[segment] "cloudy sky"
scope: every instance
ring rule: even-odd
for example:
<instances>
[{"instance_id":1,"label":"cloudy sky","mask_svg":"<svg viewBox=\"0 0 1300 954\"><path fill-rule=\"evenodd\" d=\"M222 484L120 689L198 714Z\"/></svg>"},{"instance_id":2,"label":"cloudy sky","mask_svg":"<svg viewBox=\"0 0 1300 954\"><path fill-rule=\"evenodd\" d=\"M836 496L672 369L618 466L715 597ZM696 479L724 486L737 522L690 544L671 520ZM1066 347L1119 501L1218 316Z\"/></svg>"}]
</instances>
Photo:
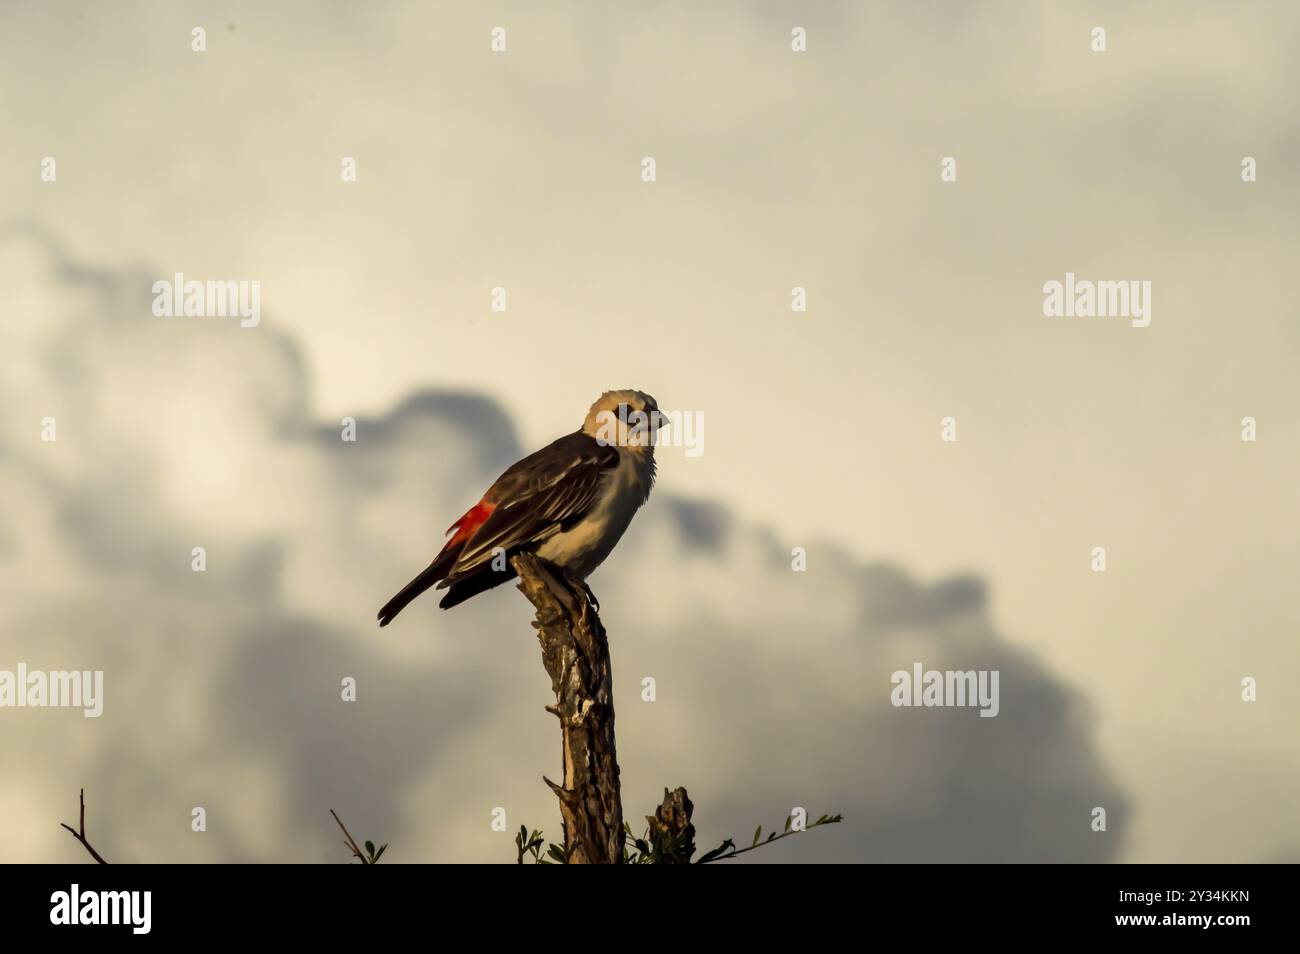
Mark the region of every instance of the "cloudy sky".
<instances>
[{"instance_id":1,"label":"cloudy sky","mask_svg":"<svg viewBox=\"0 0 1300 954\"><path fill-rule=\"evenodd\" d=\"M328 808L403 861L510 861L514 848L489 817L557 829L555 802L540 780L559 760L528 604L506 587L446 614L422 600L381 633L374 610L431 558L445 529L513 459L574 428L600 390L634 386L706 421L703 455L662 448L657 490L614 557L592 578L611 637L627 816L649 812L665 785L690 789L703 844L781 821L793 806L846 814L846 824L768 848L769 860L976 860L1252 861L1300 852L1296 578L1300 520L1295 229L1300 15L1290 3L838 3L834 4L2 3L0 185L0 668L104 669L105 713L0 708L0 860L76 860L81 850L61 829L85 784L97 847L112 860L342 860ZM918 660L933 669L999 669L1001 713L891 707L889 674ZM262 321L153 318L151 284L174 275L261 283ZM1044 282L1083 279L1151 281L1151 321L1043 317ZM340 678L358 679L357 702L339 700ZM208 832L190 832L192 807L207 808ZM807 548L807 572L791 572L791 548ZM192 547L206 547L208 571L191 572ZM344 416L358 419L357 442L339 439ZM792 287L807 288L808 311L791 311ZM1108 808L1107 832L1089 829L1095 806ZM657 702L640 701L643 677L657 679ZM1258 701L1242 702L1242 678L1257 679ZM492 288L507 289L507 311L491 311Z\"/></svg>"}]
</instances>

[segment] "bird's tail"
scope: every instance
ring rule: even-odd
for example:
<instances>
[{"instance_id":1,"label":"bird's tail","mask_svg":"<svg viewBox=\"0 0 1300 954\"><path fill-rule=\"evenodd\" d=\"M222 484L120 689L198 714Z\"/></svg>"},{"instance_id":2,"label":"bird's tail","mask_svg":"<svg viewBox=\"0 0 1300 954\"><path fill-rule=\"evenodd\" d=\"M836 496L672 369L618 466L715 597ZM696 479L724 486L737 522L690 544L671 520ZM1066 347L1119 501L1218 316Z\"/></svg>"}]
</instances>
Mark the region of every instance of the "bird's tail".
<instances>
[{"instance_id":1,"label":"bird's tail","mask_svg":"<svg viewBox=\"0 0 1300 954\"><path fill-rule=\"evenodd\" d=\"M449 609L479 594L515 578L517 574L512 565L508 564L505 568L499 571L485 566L476 573L451 583L450 588L438 605L443 609Z\"/></svg>"},{"instance_id":2,"label":"bird's tail","mask_svg":"<svg viewBox=\"0 0 1300 954\"><path fill-rule=\"evenodd\" d=\"M380 628L389 624L408 604L445 577L463 546L450 547L441 552L429 566L421 572L379 610L378 617Z\"/></svg>"}]
</instances>

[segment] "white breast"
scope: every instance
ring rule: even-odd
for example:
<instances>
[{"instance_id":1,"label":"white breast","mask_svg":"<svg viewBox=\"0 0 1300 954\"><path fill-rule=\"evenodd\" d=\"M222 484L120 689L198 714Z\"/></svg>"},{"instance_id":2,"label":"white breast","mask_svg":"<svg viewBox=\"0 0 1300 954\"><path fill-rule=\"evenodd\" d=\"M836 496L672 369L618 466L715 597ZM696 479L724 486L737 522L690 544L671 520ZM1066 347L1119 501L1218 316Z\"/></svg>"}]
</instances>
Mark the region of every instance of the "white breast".
<instances>
[{"instance_id":1,"label":"white breast","mask_svg":"<svg viewBox=\"0 0 1300 954\"><path fill-rule=\"evenodd\" d=\"M557 565L565 567L584 579L604 561L628 527L634 514L647 497L653 468L652 462L620 449L620 464L605 475L594 506L582 520L568 530L550 537L537 550L538 556Z\"/></svg>"}]
</instances>

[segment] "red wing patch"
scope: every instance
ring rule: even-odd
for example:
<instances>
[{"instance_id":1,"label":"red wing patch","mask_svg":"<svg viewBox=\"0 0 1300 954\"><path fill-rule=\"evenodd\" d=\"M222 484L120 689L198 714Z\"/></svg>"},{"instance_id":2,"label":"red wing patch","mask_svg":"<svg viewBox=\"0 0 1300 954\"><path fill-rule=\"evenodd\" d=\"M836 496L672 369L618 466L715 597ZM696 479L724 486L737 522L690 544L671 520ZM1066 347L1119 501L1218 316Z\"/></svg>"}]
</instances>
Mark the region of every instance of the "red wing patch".
<instances>
[{"instance_id":1,"label":"red wing patch","mask_svg":"<svg viewBox=\"0 0 1300 954\"><path fill-rule=\"evenodd\" d=\"M447 544L449 546L468 540L487 519L495 509L495 504L481 500L448 528L447 532L451 533L454 529L455 534Z\"/></svg>"}]
</instances>

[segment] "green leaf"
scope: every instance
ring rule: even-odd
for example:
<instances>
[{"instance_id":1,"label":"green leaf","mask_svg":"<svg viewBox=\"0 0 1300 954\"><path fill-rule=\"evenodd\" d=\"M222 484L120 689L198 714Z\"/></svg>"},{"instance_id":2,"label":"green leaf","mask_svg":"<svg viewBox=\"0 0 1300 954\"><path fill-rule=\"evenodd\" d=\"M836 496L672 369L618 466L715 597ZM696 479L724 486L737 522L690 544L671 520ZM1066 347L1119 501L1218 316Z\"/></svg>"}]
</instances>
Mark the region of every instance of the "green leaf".
<instances>
[{"instance_id":1,"label":"green leaf","mask_svg":"<svg viewBox=\"0 0 1300 954\"><path fill-rule=\"evenodd\" d=\"M701 864L708 862L730 851L734 851L735 847L735 843L728 837L721 845L702 856L697 862Z\"/></svg>"},{"instance_id":2,"label":"green leaf","mask_svg":"<svg viewBox=\"0 0 1300 954\"><path fill-rule=\"evenodd\" d=\"M757 845L760 839L762 832L762 828L761 823L756 829L753 838L752 845Z\"/></svg>"}]
</instances>

